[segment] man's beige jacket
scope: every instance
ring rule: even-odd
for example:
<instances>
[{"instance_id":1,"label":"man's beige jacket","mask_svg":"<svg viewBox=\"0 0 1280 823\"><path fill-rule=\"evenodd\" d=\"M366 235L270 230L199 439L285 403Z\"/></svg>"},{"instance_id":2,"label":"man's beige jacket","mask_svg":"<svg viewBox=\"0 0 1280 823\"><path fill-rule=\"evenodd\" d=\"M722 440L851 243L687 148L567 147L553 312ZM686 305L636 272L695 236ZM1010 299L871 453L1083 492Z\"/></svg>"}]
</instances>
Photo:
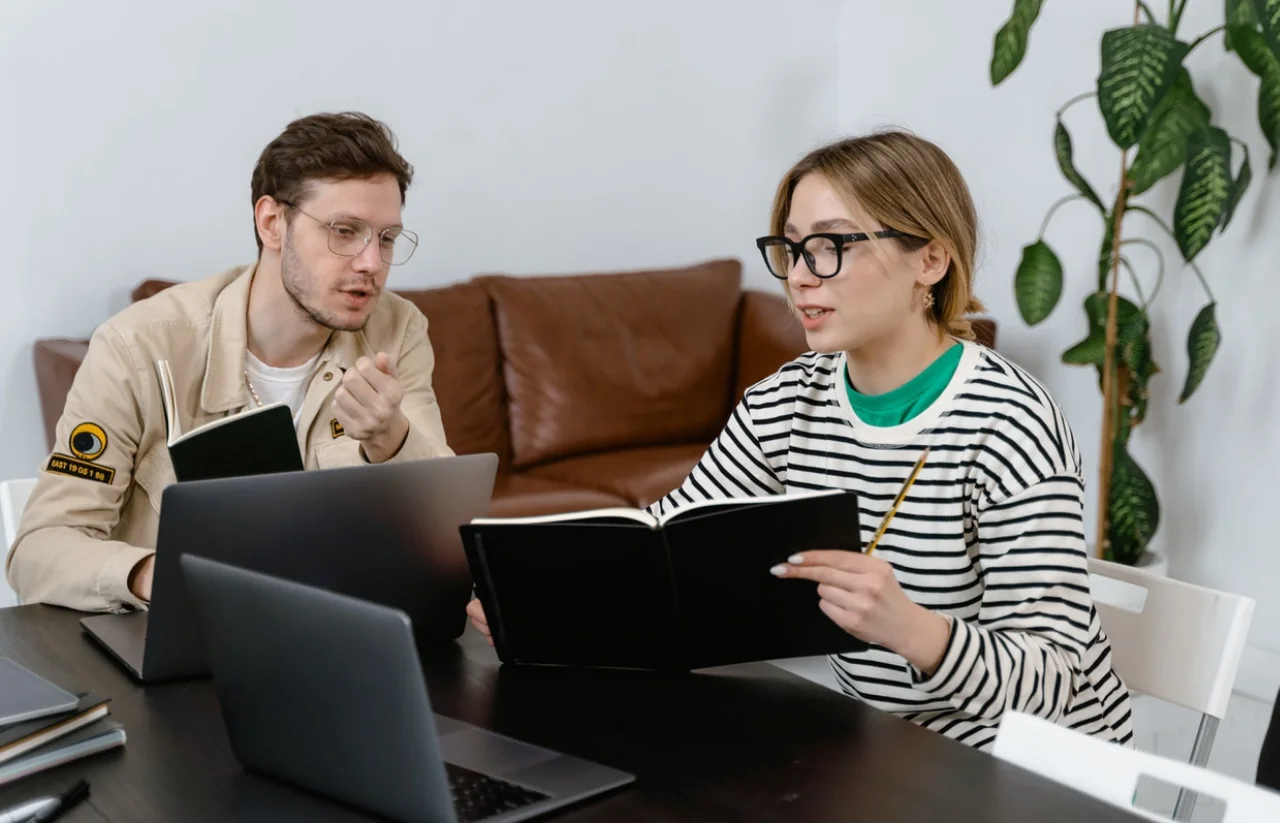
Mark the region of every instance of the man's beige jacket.
<instances>
[{"instance_id":1,"label":"man's beige jacket","mask_svg":"<svg viewBox=\"0 0 1280 823\"><path fill-rule=\"evenodd\" d=\"M182 432L245 409L252 402L245 378L249 289L256 267L249 265L197 282L180 284L130 306L97 329L67 397L57 429L53 453L43 464L6 565L8 579L23 603L45 602L87 611L115 611L145 606L128 588L129 573L155 546L162 493L175 479L167 448L167 431L155 363L167 359L172 375ZM343 372L359 359L385 350L395 364L405 392L401 407L410 422L409 434L395 461L450 455L431 383L434 359L423 314L410 302L385 290L379 297L363 331L333 333L319 357L297 419L298 442L308 471L365 463L357 442L346 437L331 402Z\"/></svg>"}]
</instances>

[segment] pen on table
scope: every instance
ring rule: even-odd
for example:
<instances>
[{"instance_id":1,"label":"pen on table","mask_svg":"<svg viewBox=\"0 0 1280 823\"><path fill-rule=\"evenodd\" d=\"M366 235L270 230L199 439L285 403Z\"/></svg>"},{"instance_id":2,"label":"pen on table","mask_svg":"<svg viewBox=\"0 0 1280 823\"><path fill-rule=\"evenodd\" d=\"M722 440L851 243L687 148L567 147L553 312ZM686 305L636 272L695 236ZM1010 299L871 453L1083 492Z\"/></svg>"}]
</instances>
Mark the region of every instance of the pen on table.
<instances>
[{"instance_id":1,"label":"pen on table","mask_svg":"<svg viewBox=\"0 0 1280 823\"><path fill-rule=\"evenodd\" d=\"M871 556L887 528L888 524L892 520L922 468L930 449L926 447L921 454L908 478L884 518L867 549L866 554Z\"/></svg>"},{"instance_id":2,"label":"pen on table","mask_svg":"<svg viewBox=\"0 0 1280 823\"><path fill-rule=\"evenodd\" d=\"M89 784L84 780L80 780L56 799L55 803L38 812L29 819L29 823L46 823L53 820L82 800L89 794Z\"/></svg>"},{"instance_id":3,"label":"pen on table","mask_svg":"<svg viewBox=\"0 0 1280 823\"><path fill-rule=\"evenodd\" d=\"M0 813L0 823L28 823L35 814L56 803L58 799L51 797L45 797L6 809Z\"/></svg>"}]
</instances>

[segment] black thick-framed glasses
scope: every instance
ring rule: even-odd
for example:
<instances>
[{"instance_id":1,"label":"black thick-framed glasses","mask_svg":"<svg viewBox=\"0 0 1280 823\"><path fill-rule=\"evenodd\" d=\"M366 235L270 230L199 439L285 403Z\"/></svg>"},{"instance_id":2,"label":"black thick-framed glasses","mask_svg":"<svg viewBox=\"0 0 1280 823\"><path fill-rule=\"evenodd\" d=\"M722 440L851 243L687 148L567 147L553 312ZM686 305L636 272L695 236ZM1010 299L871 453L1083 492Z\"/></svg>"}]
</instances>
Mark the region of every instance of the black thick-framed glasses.
<instances>
[{"instance_id":1,"label":"black thick-framed glasses","mask_svg":"<svg viewBox=\"0 0 1280 823\"><path fill-rule=\"evenodd\" d=\"M355 218L325 221L306 212L290 201L276 197L278 202L289 207L310 218L327 230L329 248L332 253L347 257L354 257L363 252L376 234L378 238L380 259L388 265L403 265L412 256L418 245L418 238L415 232L398 227L377 229L364 221Z\"/></svg>"},{"instance_id":2,"label":"black thick-framed glasses","mask_svg":"<svg viewBox=\"0 0 1280 823\"><path fill-rule=\"evenodd\" d=\"M796 242L782 236L766 236L757 238L756 243L771 274L777 279L786 280L798 259L803 258L810 271L816 276L824 279L833 277L841 271L844 247L852 243L869 240L873 236L880 239L897 238L914 238L914 236L898 230L888 229L868 233L864 232L846 233L814 233Z\"/></svg>"}]
</instances>

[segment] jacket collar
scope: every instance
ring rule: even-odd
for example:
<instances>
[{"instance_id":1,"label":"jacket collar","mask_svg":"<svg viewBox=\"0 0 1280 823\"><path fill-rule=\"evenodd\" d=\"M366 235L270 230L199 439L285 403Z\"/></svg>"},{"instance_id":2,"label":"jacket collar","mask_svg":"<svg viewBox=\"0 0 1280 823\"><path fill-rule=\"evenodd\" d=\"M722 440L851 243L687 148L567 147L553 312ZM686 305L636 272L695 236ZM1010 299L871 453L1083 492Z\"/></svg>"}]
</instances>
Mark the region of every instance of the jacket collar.
<instances>
[{"instance_id":1,"label":"jacket collar","mask_svg":"<svg viewBox=\"0 0 1280 823\"><path fill-rule=\"evenodd\" d=\"M201 405L206 412L223 413L244 408L247 404L244 376L247 350L247 314L251 285L258 266L256 262L248 267L218 294L213 305L209 333L205 375L201 392ZM353 366L360 356L367 354L368 346L363 331L353 332L335 331L330 336L321 354L317 368L328 365L344 370Z\"/></svg>"}]
</instances>

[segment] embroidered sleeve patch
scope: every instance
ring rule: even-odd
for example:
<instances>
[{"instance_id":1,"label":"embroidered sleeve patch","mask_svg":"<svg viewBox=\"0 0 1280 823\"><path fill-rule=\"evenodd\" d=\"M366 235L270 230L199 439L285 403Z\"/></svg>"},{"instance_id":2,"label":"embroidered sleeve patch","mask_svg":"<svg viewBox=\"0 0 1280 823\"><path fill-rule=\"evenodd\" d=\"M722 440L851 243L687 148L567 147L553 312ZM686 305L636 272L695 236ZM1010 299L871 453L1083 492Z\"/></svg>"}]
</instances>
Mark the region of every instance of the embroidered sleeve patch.
<instances>
[{"instance_id":1,"label":"embroidered sleeve patch","mask_svg":"<svg viewBox=\"0 0 1280 823\"><path fill-rule=\"evenodd\" d=\"M108 442L107 436L103 428L97 424L89 422L83 422L73 429L69 438L68 446L73 455L78 459L91 461L95 460L105 452Z\"/></svg>"},{"instance_id":2,"label":"embroidered sleeve patch","mask_svg":"<svg viewBox=\"0 0 1280 823\"><path fill-rule=\"evenodd\" d=\"M335 418L331 420L331 430L332 438L337 439L345 434L345 430L341 423Z\"/></svg>"},{"instance_id":3,"label":"embroidered sleeve patch","mask_svg":"<svg viewBox=\"0 0 1280 823\"><path fill-rule=\"evenodd\" d=\"M48 472L61 474L107 484L112 484L115 473L115 469L98 465L69 456L56 453L51 456L46 468Z\"/></svg>"}]
</instances>

